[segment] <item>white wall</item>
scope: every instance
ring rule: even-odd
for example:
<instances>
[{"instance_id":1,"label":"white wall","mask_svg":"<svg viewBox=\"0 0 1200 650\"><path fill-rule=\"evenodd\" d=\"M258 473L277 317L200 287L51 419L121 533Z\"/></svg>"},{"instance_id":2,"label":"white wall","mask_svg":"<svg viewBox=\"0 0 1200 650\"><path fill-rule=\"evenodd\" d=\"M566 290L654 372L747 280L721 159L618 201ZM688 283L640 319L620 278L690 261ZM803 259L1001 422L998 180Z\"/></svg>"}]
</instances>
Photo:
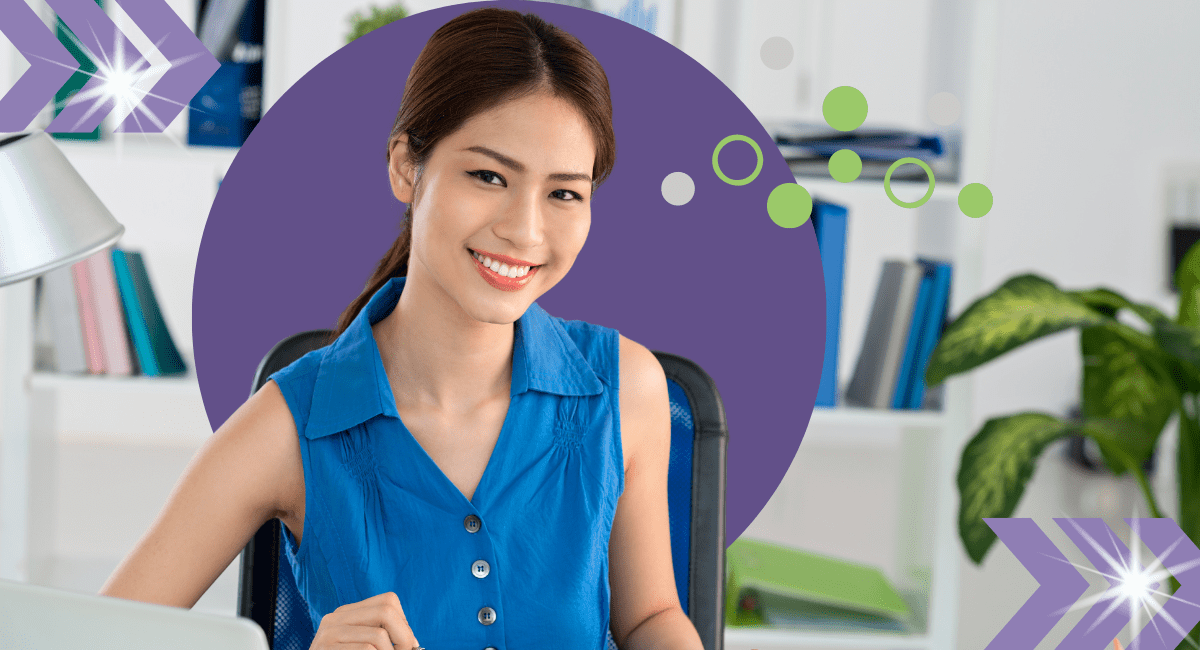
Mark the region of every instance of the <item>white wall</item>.
<instances>
[{"instance_id":1,"label":"white wall","mask_svg":"<svg viewBox=\"0 0 1200 650\"><path fill-rule=\"evenodd\" d=\"M1144 3L1011 0L1001 4L1000 45L990 186L997 202L987 220L984 286L990 289L1017 272L1034 271L1072 289L1106 285L1136 300L1154 302L1174 314L1174 301L1164 290L1166 231L1161 183L1164 164L1200 158L1200 39L1200 5L1184 0ZM976 419L1030 409L1058 412L1077 400L1080 372L1078 337L1074 333L1057 336L1012 353L975 374ZM982 570L964 567L959 647L983 648L1035 588L1005 549L995 548ZM1105 481L1106 487L1063 466L1057 457L1047 456L1017 515L1046 521L1055 516L1102 516L1111 521L1130 515L1131 500L1103 513L1087 512L1079 498L1116 485L1132 495L1128 482ZM1161 459L1172 465L1173 449Z\"/></svg>"}]
</instances>

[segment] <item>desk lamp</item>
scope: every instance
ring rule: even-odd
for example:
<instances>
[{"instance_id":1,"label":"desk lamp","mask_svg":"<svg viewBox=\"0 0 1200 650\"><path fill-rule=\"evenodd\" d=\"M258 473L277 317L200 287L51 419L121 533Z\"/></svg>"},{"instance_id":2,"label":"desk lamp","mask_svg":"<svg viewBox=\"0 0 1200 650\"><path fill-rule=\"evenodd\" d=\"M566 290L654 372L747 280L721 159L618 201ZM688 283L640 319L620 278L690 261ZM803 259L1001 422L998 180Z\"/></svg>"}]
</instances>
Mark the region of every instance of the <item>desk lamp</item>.
<instances>
[{"instance_id":1,"label":"desk lamp","mask_svg":"<svg viewBox=\"0 0 1200 650\"><path fill-rule=\"evenodd\" d=\"M36 132L0 137L0 286L35 277L55 268L77 262L115 243L125 231L71 165L46 132Z\"/></svg>"},{"instance_id":2,"label":"desk lamp","mask_svg":"<svg viewBox=\"0 0 1200 650\"><path fill-rule=\"evenodd\" d=\"M59 267L75 263L116 243L125 231L72 166L46 132L30 132L0 137L0 287L35 277ZM3 465L0 472L0 576L14 578L25 572L19 567L26 554L28 515L30 433L21 394L8 394L0 414L0 435L3 439ZM23 362L3 361L5 346L32 344L27 341L0 341L0 391L17 392L29 369L19 367Z\"/></svg>"}]
</instances>

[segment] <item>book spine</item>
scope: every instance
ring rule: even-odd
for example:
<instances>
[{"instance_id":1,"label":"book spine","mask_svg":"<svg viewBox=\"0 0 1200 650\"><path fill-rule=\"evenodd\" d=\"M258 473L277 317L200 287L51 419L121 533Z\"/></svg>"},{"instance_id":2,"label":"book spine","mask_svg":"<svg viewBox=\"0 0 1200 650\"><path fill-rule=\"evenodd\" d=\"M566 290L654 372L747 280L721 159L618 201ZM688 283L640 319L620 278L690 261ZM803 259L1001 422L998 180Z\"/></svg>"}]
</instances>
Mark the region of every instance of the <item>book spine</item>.
<instances>
[{"instance_id":1,"label":"book spine","mask_svg":"<svg viewBox=\"0 0 1200 650\"><path fill-rule=\"evenodd\" d=\"M133 345L142 373L148 376L156 376L160 374L152 351L149 334L132 276L130 270L126 252L115 248L113 254L114 271L125 312Z\"/></svg>"},{"instance_id":2,"label":"book spine","mask_svg":"<svg viewBox=\"0 0 1200 650\"><path fill-rule=\"evenodd\" d=\"M44 274L48 314L54 340L55 369L59 372L68 373L84 373L88 370L78 303L73 275L70 267L59 267Z\"/></svg>"},{"instance_id":3,"label":"book spine","mask_svg":"<svg viewBox=\"0 0 1200 650\"><path fill-rule=\"evenodd\" d=\"M926 388L924 379L930 358L943 330L948 314L949 299L952 277L952 267L949 263L935 262L933 289L929 311L929 316L924 324L921 339L920 350L914 374L913 386L908 399L909 408L918 409L924 407Z\"/></svg>"},{"instance_id":4,"label":"book spine","mask_svg":"<svg viewBox=\"0 0 1200 650\"><path fill-rule=\"evenodd\" d=\"M880 374L880 380L873 402L874 407L884 409L891 407L895 389L898 382L898 374L905 346L911 326L913 313L920 281L920 265L914 262L905 262L902 266L902 278L893 316L891 320L891 328L885 343L885 355Z\"/></svg>"},{"instance_id":5,"label":"book spine","mask_svg":"<svg viewBox=\"0 0 1200 650\"><path fill-rule=\"evenodd\" d=\"M883 266L854 372L847 387L846 398L847 403L863 406L873 406L879 387L886 355L886 348L903 277L903 262L886 261Z\"/></svg>"},{"instance_id":6,"label":"book spine","mask_svg":"<svg viewBox=\"0 0 1200 650\"><path fill-rule=\"evenodd\" d=\"M131 351L113 270L112 256L109 249L88 257L86 261L91 271L92 287L95 298L98 328L104 351L107 373L117 375L131 375L133 371L130 357Z\"/></svg>"},{"instance_id":7,"label":"book spine","mask_svg":"<svg viewBox=\"0 0 1200 650\"><path fill-rule=\"evenodd\" d=\"M70 265L74 281L82 328L88 371L93 374L103 374L106 366L97 321L96 307L92 282L89 268L85 260Z\"/></svg>"},{"instance_id":8,"label":"book spine","mask_svg":"<svg viewBox=\"0 0 1200 650\"><path fill-rule=\"evenodd\" d=\"M914 368L919 350L919 343L923 324L926 318L932 290L932 279L929 268L922 264L919 287L914 309L910 318L911 322L905 347L892 400L892 408L899 409L906 408L908 396L911 389Z\"/></svg>"},{"instance_id":9,"label":"book spine","mask_svg":"<svg viewBox=\"0 0 1200 650\"><path fill-rule=\"evenodd\" d=\"M816 202L813 211L813 221L822 263L826 295L826 337L824 358L815 406L832 407L837 406L840 325L844 275L844 267L847 221L848 210L844 206L823 202Z\"/></svg>"},{"instance_id":10,"label":"book spine","mask_svg":"<svg viewBox=\"0 0 1200 650\"><path fill-rule=\"evenodd\" d=\"M138 296L142 314L148 333L151 351L159 374L164 375L186 372L186 367L179 352L170 335L154 292L145 265L143 256L137 252L128 252L127 256L130 271Z\"/></svg>"}]
</instances>

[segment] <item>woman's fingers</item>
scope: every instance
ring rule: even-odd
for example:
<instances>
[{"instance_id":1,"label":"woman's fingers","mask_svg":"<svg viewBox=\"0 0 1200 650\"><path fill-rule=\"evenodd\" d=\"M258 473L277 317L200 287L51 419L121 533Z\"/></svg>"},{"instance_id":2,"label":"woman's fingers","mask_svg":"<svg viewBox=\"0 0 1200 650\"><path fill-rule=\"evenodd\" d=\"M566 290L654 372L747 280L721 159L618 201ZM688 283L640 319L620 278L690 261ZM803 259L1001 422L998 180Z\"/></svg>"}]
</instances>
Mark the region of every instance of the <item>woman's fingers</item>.
<instances>
[{"instance_id":1,"label":"woman's fingers","mask_svg":"<svg viewBox=\"0 0 1200 650\"><path fill-rule=\"evenodd\" d=\"M363 645L364 649L368 646L378 646L377 650L410 650L419 644L406 619L398 596L393 592L387 592L353 603L349 603L338 608L322 619L313 647L319 648Z\"/></svg>"}]
</instances>

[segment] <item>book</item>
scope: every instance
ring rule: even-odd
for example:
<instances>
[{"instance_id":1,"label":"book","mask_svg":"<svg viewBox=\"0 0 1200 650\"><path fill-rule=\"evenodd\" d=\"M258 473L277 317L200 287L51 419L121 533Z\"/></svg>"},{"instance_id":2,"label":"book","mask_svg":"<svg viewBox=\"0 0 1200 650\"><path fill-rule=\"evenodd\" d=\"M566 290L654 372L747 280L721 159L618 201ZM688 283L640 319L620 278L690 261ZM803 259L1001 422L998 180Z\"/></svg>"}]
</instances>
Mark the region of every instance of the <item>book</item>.
<instances>
[{"instance_id":1,"label":"book","mask_svg":"<svg viewBox=\"0 0 1200 650\"><path fill-rule=\"evenodd\" d=\"M71 266L61 266L42 275L44 316L47 320L52 340L53 358L52 367L59 372L68 373L88 373L83 330Z\"/></svg>"},{"instance_id":2,"label":"book","mask_svg":"<svg viewBox=\"0 0 1200 650\"><path fill-rule=\"evenodd\" d=\"M823 407L833 407L837 405L839 343L848 211L846 207L814 198L811 217L821 258L826 296L826 334L824 358L815 405Z\"/></svg>"},{"instance_id":3,"label":"book","mask_svg":"<svg viewBox=\"0 0 1200 650\"><path fill-rule=\"evenodd\" d=\"M108 374L119 375L133 375L135 371L131 361L131 352L124 318L113 269L112 257L109 248L88 257L85 261L89 267L96 309L97 325L105 359L105 370Z\"/></svg>"},{"instance_id":4,"label":"book","mask_svg":"<svg viewBox=\"0 0 1200 650\"><path fill-rule=\"evenodd\" d=\"M114 247L111 252L115 276L121 299L128 333L141 373L150 376L160 375L151 345L149 330L144 317L138 291L135 286L129 263L125 251Z\"/></svg>"},{"instance_id":5,"label":"book","mask_svg":"<svg viewBox=\"0 0 1200 650\"><path fill-rule=\"evenodd\" d=\"M927 402L924 378L932 353L948 321L949 299L952 277L952 265L946 262L926 260L921 260L926 276L931 278L931 294L926 316L922 323L918 354L913 369L909 392L906 398L906 407L911 409L930 408L940 408L940 389L930 395L931 399Z\"/></svg>"},{"instance_id":6,"label":"book","mask_svg":"<svg viewBox=\"0 0 1200 650\"><path fill-rule=\"evenodd\" d=\"M77 299L85 347L87 368L90 373L97 374L103 374L105 370L104 356L97 321L97 311L92 286L92 281L89 268L84 260L70 265Z\"/></svg>"},{"instance_id":7,"label":"book","mask_svg":"<svg viewBox=\"0 0 1200 650\"><path fill-rule=\"evenodd\" d=\"M884 263L856 366L846 392L846 401L851 404L876 408L890 408L892 401L921 278L921 266L915 262L890 260Z\"/></svg>"},{"instance_id":8,"label":"book","mask_svg":"<svg viewBox=\"0 0 1200 650\"><path fill-rule=\"evenodd\" d=\"M925 266L921 265L922 277L920 278L917 296L914 306L904 350L890 407L897 409L906 408L911 386L913 371L918 353L920 336L923 322L926 318L932 290L932 278L927 272Z\"/></svg>"},{"instance_id":9,"label":"book","mask_svg":"<svg viewBox=\"0 0 1200 650\"><path fill-rule=\"evenodd\" d=\"M912 614L905 601L882 572L876 567L748 538L739 538L727 549L726 624L732 626L814 627L828 630L871 629L905 632L910 631Z\"/></svg>"},{"instance_id":10,"label":"book","mask_svg":"<svg viewBox=\"0 0 1200 650\"><path fill-rule=\"evenodd\" d=\"M167 327L149 278L142 255L136 251L126 251L125 254L141 310L142 319L145 324L154 363L158 374L163 375L186 373L187 368L178 349L175 345Z\"/></svg>"}]
</instances>

